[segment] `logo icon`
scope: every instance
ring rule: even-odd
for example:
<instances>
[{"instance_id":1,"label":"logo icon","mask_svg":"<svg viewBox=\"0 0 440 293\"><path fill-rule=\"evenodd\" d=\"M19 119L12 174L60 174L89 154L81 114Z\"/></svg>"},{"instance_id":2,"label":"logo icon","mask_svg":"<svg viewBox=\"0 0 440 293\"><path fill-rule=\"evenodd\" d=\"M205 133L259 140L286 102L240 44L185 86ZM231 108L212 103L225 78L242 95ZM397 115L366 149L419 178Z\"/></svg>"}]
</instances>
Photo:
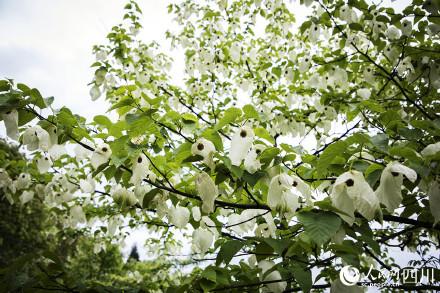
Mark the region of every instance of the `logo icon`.
<instances>
[{"instance_id":1,"label":"logo icon","mask_svg":"<svg viewBox=\"0 0 440 293\"><path fill-rule=\"evenodd\" d=\"M352 286L356 284L359 281L360 277L360 273L358 269L350 265L343 267L340 272L340 279L343 284L347 286Z\"/></svg>"}]
</instances>

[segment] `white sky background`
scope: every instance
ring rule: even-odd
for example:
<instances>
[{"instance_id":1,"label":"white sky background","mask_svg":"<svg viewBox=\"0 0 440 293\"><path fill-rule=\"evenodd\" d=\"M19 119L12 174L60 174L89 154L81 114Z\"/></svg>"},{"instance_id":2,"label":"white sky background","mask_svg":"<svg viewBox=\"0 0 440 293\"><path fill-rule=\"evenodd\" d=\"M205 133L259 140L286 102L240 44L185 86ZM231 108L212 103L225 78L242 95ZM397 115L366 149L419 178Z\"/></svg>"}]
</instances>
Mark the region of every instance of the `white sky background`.
<instances>
[{"instance_id":1,"label":"white sky background","mask_svg":"<svg viewBox=\"0 0 440 293\"><path fill-rule=\"evenodd\" d=\"M0 78L12 78L17 82L22 82L31 87L38 88L44 97L55 96L55 108L66 106L73 111L91 120L94 115L103 114L108 107L102 98L94 102L90 100L88 83L93 79L93 69L89 67L95 60L92 51L93 45L105 43L107 35L110 31L112 26L121 22L125 0L0 0ZM165 38L165 31L176 26L172 21L172 16L167 13L167 6L170 1L160 0L138 0L143 12L141 38L145 41L157 40L167 52L169 49L169 43ZM126 254L129 250L132 243L137 242L141 256L145 254L141 246L148 235L145 229L134 231L127 242L131 244L123 250ZM175 62L173 73L177 84L183 68L183 52L171 52ZM302 22L306 16L303 9L295 9L298 23ZM393 3L394 7L404 8L409 1L400 1ZM0 134L4 136L4 126L0 125ZM398 258L399 252L395 251L395 257ZM386 5L391 1L387 0Z\"/></svg>"}]
</instances>

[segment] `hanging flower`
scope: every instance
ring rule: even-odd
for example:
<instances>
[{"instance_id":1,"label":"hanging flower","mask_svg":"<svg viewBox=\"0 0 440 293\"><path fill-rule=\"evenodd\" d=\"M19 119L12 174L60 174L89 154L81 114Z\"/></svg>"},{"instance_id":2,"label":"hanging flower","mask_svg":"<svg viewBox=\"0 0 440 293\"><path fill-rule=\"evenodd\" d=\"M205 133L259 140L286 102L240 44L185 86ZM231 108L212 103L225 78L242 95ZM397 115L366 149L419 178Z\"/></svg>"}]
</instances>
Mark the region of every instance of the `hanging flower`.
<instances>
[{"instance_id":1,"label":"hanging flower","mask_svg":"<svg viewBox=\"0 0 440 293\"><path fill-rule=\"evenodd\" d=\"M62 155L66 154L66 150L64 146L65 145L55 144L51 146L48 152L50 156L53 160L58 160Z\"/></svg>"},{"instance_id":2,"label":"hanging flower","mask_svg":"<svg viewBox=\"0 0 440 293\"><path fill-rule=\"evenodd\" d=\"M91 193L95 191L95 184L96 186L94 179L93 179L91 174L89 174L86 179L80 179L80 188L82 192L87 193Z\"/></svg>"},{"instance_id":3,"label":"hanging flower","mask_svg":"<svg viewBox=\"0 0 440 293\"><path fill-rule=\"evenodd\" d=\"M272 178L269 187L267 199L268 204L271 209L276 210L282 213L290 213L295 212L298 207L298 195L293 192L292 189L293 179L289 175L282 173L284 174L277 175Z\"/></svg>"},{"instance_id":4,"label":"hanging flower","mask_svg":"<svg viewBox=\"0 0 440 293\"><path fill-rule=\"evenodd\" d=\"M301 195L305 198L306 204L306 205L310 206L313 205L312 199L311 196L311 190L309 185L302 180L302 179L295 175L291 175L292 181L292 187L295 193L296 190L296 193Z\"/></svg>"},{"instance_id":5,"label":"hanging flower","mask_svg":"<svg viewBox=\"0 0 440 293\"><path fill-rule=\"evenodd\" d=\"M132 175L129 182L135 185L139 185L146 177L149 172L149 162L147 158L144 154L140 154L134 159L133 164Z\"/></svg>"},{"instance_id":6,"label":"hanging flower","mask_svg":"<svg viewBox=\"0 0 440 293\"><path fill-rule=\"evenodd\" d=\"M92 101L98 100L97 99L101 96L101 92L98 86L96 85L94 85L90 90L90 95L92 99Z\"/></svg>"},{"instance_id":7,"label":"hanging flower","mask_svg":"<svg viewBox=\"0 0 440 293\"><path fill-rule=\"evenodd\" d=\"M275 263L271 261L266 260L262 260L258 263L258 267L262 270L260 277L261 280L266 282L275 281L279 280L281 282L276 282L270 283L263 285L269 290L265 292L279 293L284 292L287 286L287 282L285 281L281 281L282 277L279 271L278 270L274 270L267 274L265 273L272 269L275 265Z\"/></svg>"},{"instance_id":8,"label":"hanging flower","mask_svg":"<svg viewBox=\"0 0 440 293\"><path fill-rule=\"evenodd\" d=\"M211 246L213 242L214 236L211 231L208 230L204 228L197 228L199 229L195 229L192 235L192 247L194 252L204 254L208 251Z\"/></svg>"},{"instance_id":9,"label":"hanging flower","mask_svg":"<svg viewBox=\"0 0 440 293\"><path fill-rule=\"evenodd\" d=\"M119 186L116 187L114 192L112 193L112 197L116 204L120 205L122 207L130 207L136 204L137 203L137 199L134 193L124 188L119 185Z\"/></svg>"},{"instance_id":10,"label":"hanging flower","mask_svg":"<svg viewBox=\"0 0 440 293\"><path fill-rule=\"evenodd\" d=\"M11 179L9 176L8 172L2 168L0 168L0 188L10 187L8 186L11 185L12 180Z\"/></svg>"},{"instance_id":11,"label":"hanging flower","mask_svg":"<svg viewBox=\"0 0 440 293\"><path fill-rule=\"evenodd\" d=\"M408 36L410 36L412 33L412 22L408 19L403 19L401 24L401 28L403 35Z\"/></svg>"},{"instance_id":12,"label":"hanging flower","mask_svg":"<svg viewBox=\"0 0 440 293\"><path fill-rule=\"evenodd\" d=\"M192 207L191 211L194 221L195 221L197 222L201 220L201 212L199 207L197 206L193 206L195 207Z\"/></svg>"},{"instance_id":13,"label":"hanging flower","mask_svg":"<svg viewBox=\"0 0 440 293\"><path fill-rule=\"evenodd\" d=\"M367 88L362 88L357 90L357 95L363 99L364 100L368 100L370 98L371 94L371 90Z\"/></svg>"},{"instance_id":14,"label":"hanging flower","mask_svg":"<svg viewBox=\"0 0 440 293\"><path fill-rule=\"evenodd\" d=\"M23 192L20 196L19 198L22 205L23 205L32 200L34 196L34 192L32 191L23 191Z\"/></svg>"},{"instance_id":15,"label":"hanging flower","mask_svg":"<svg viewBox=\"0 0 440 293\"><path fill-rule=\"evenodd\" d=\"M104 143L100 145L94 150L94 151L91 158L91 163L94 169L98 168L101 165L107 162L111 156L112 152L108 144Z\"/></svg>"},{"instance_id":16,"label":"hanging flower","mask_svg":"<svg viewBox=\"0 0 440 293\"><path fill-rule=\"evenodd\" d=\"M52 166L52 162L50 158L47 154L45 154L37 160L37 167L40 173L42 174L47 173L51 166Z\"/></svg>"},{"instance_id":17,"label":"hanging flower","mask_svg":"<svg viewBox=\"0 0 440 293\"><path fill-rule=\"evenodd\" d=\"M365 180L362 173L354 170L342 174L336 179L330 196L333 206L345 213L339 216L351 226L354 222L354 212L357 211L368 220L372 220L374 218L376 211L380 210L379 200L370 186Z\"/></svg>"},{"instance_id":18,"label":"hanging flower","mask_svg":"<svg viewBox=\"0 0 440 293\"><path fill-rule=\"evenodd\" d=\"M18 140L19 135L18 128L18 113L16 109L13 109L1 114L1 118L3 119L5 125L6 131L8 137L14 140Z\"/></svg>"},{"instance_id":19,"label":"hanging flower","mask_svg":"<svg viewBox=\"0 0 440 293\"><path fill-rule=\"evenodd\" d=\"M401 32L397 27L393 26L389 26L386 31L385 33L388 39L389 38L391 40L396 40L400 38L401 34Z\"/></svg>"},{"instance_id":20,"label":"hanging flower","mask_svg":"<svg viewBox=\"0 0 440 293\"><path fill-rule=\"evenodd\" d=\"M81 206L79 205L75 205L70 208L70 214L72 226L76 226L80 223L85 223L87 222L85 214Z\"/></svg>"},{"instance_id":21,"label":"hanging flower","mask_svg":"<svg viewBox=\"0 0 440 293\"><path fill-rule=\"evenodd\" d=\"M17 190L25 189L29 187L31 183L31 178L29 174L27 173L21 173L15 181L14 180L14 185Z\"/></svg>"},{"instance_id":22,"label":"hanging flower","mask_svg":"<svg viewBox=\"0 0 440 293\"><path fill-rule=\"evenodd\" d=\"M427 146L421 151L421 155L425 157L430 157L435 155L439 153L440 153L440 142L436 142L438 143L431 144Z\"/></svg>"},{"instance_id":23,"label":"hanging flower","mask_svg":"<svg viewBox=\"0 0 440 293\"><path fill-rule=\"evenodd\" d=\"M381 203L382 203L386 206L388 211L392 213L400 204L402 200L401 190L403 182L403 175L409 180L414 183L417 178L417 173L413 170L397 162L390 162L382 172L379 186L375 192Z\"/></svg>"},{"instance_id":24,"label":"hanging flower","mask_svg":"<svg viewBox=\"0 0 440 293\"><path fill-rule=\"evenodd\" d=\"M203 162L211 168L209 169L214 169L214 166L213 155L216 150L214 144L210 141L204 138L200 138L191 146L191 151L193 155L199 155L203 157Z\"/></svg>"},{"instance_id":25,"label":"hanging flower","mask_svg":"<svg viewBox=\"0 0 440 293\"><path fill-rule=\"evenodd\" d=\"M211 178L207 173L204 172L199 174L196 178L196 185L197 191L199 195L203 202L202 207L202 211L206 213L212 213L214 210L214 206L215 200L219 194L218 189L214 182Z\"/></svg>"},{"instance_id":26,"label":"hanging flower","mask_svg":"<svg viewBox=\"0 0 440 293\"><path fill-rule=\"evenodd\" d=\"M232 165L239 166L241 165L241 163L246 156L252 146L254 138L254 132L251 128L247 126L243 126L234 134L231 140L231 146L229 156Z\"/></svg>"},{"instance_id":27,"label":"hanging flower","mask_svg":"<svg viewBox=\"0 0 440 293\"><path fill-rule=\"evenodd\" d=\"M244 160L244 166L247 172L251 173L252 174L261 169L261 165L260 161L258 157L261 153L266 147L264 145L260 144L255 144L251 149L246 156Z\"/></svg>"},{"instance_id":28,"label":"hanging flower","mask_svg":"<svg viewBox=\"0 0 440 293\"><path fill-rule=\"evenodd\" d=\"M187 224L189 222L190 212L186 207L178 206L174 207L169 208L169 216L170 222L178 228L184 228Z\"/></svg>"},{"instance_id":29,"label":"hanging flower","mask_svg":"<svg viewBox=\"0 0 440 293\"><path fill-rule=\"evenodd\" d=\"M77 144L74 148L74 152L77 159L77 160L81 160L89 158L93 155L93 152L88 149L87 149L80 144ZM93 147L92 143L89 141L85 139L83 139L82 138L81 143L90 147Z\"/></svg>"},{"instance_id":30,"label":"hanging flower","mask_svg":"<svg viewBox=\"0 0 440 293\"><path fill-rule=\"evenodd\" d=\"M28 151L33 151L39 149L40 149L46 152L49 150L51 144L50 143L50 138L49 133L38 125L36 125L25 130L23 134L23 144L27 146Z\"/></svg>"},{"instance_id":31,"label":"hanging flower","mask_svg":"<svg viewBox=\"0 0 440 293\"><path fill-rule=\"evenodd\" d=\"M321 29L320 28L317 24L313 23L312 23L309 29L309 31L308 36L311 43L316 43L318 40L321 33Z\"/></svg>"}]
</instances>

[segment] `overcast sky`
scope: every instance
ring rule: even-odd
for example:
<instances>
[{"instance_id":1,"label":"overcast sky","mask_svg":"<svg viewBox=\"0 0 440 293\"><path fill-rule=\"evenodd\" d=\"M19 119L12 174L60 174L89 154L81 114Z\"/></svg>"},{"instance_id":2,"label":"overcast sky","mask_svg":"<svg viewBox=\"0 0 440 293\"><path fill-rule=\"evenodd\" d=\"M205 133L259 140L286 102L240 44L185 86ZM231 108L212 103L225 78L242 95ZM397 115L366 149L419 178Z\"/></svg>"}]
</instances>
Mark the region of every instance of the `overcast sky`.
<instances>
[{"instance_id":1,"label":"overcast sky","mask_svg":"<svg viewBox=\"0 0 440 293\"><path fill-rule=\"evenodd\" d=\"M12 78L17 81L39 89L43 96L55 96L55 105L59 107L65 105L77 113L89 118L98 113L102 114L104 102L100 101L92 103L88 94L89 90L87 86L93 76L93 70L89 67L94 61L94 57L91 52L93 45L105 42L105 38L112 26L119 23L122 18L125 0L12 0L0 0L0 77ZM145 40L156 40L164 44L164 32L172 26L171 16L167 14L166 5L170 1L144 0L139 2L144 13L142 37Z\"/></svg>"}]
</instances>

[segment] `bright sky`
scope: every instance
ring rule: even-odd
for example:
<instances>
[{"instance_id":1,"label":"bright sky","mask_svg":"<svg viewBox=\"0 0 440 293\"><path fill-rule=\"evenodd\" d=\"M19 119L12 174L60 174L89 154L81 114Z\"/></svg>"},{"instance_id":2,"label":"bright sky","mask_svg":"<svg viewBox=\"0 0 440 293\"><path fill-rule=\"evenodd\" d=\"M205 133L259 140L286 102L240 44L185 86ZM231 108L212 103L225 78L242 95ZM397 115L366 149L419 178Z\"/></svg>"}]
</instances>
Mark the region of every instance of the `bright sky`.
<instances>
[{"instance_id":1,"label":"bright sky","mask_svg":"<svg viewBox=\"0 0 440 293\"><path fill-rule=\"evenodd\" d=\"M74 0L35 0L0 0L0 77L13 78L17 81L39 89L43 96L55 96L55 103L57 107L65 105L77 113L89 118L96 114L101 113L105 104L102 100L92 103L89 96L87 84L92 80L93 72L90 66L94 61L92 50L93 45L103 43L112 26L117 24L122 20L124 0ZM171 16L167 14L167 1L144 0L139 2L144 13L142 39L147 40L156 40L164 44L164 32L171 27Z\"/></svg>"}]
</instances>

